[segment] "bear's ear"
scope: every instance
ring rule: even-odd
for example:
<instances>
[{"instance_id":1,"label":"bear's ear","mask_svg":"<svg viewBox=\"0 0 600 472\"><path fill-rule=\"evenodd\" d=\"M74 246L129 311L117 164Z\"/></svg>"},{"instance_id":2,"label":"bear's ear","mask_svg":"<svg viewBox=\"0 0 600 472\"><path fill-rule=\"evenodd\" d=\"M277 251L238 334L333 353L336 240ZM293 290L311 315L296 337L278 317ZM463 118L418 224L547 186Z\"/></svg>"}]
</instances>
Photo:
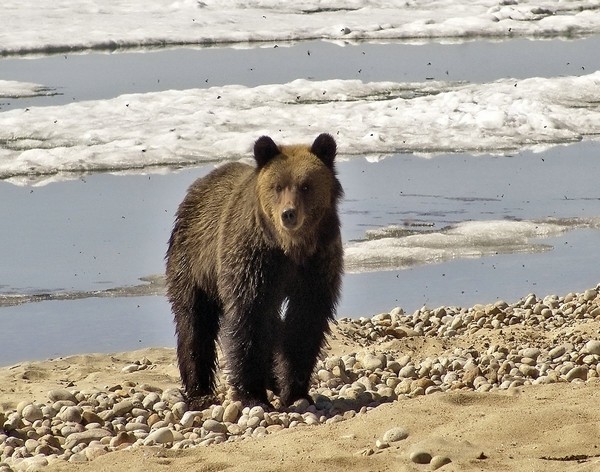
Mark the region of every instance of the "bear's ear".
<instances>
[{"instance_id":1,"label":"bear's ear","mask_svg":"<svg viewBox=\"0 0 600 472\"><path fill-rule=\"evenodd\" d=\"M258 169L262 167L274 157L280 154L280 150L274 142L269 136L262 136L254 143L254 156L258 166Z\"/></svg>"},{"instance_id":2,"label":"bear's ear","mask_svg":"<svg viewBox=\"0 0 600 472\"><path fill-rule=\"evenodd\" d=\"M318 136L313 143L310 151L326 164L327 167L332 168L334 159L336 155L336 151L337 147L334 138L330 134L324 133Z\"/></svg>"}]
</instances>

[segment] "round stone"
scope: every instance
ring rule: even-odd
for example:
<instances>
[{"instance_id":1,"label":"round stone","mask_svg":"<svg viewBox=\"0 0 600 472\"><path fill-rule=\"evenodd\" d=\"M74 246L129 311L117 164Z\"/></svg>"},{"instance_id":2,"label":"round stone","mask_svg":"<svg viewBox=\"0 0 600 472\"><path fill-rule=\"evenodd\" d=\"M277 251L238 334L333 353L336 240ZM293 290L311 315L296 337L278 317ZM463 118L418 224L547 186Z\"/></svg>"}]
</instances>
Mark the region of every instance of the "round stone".
<instances>
[{"instance_id":1,"label":"round stone","mask_svg":"<svg viewBox=\"0 0 600 472\"><path fill-rule=\"evenodd\" d=\"M551 359L555 359L560 357L564 355L565 354L567 350L566 346L562 345L558 346L557 346L550 350L548 354Z\"/></svg>"},{"instance_id":2,"label":"round stone","mask_svg":"<svg viewBox=\"0 0 600 472\"><path fill-rule=\"evenodd\" d=\"M217 405L212 409L211 414L211 418L216 421L219 422L223 421L224 414L225 408L221 405Z\"/></svg>"},{"instance_id":3,"label":"round stone","mask_svg":"<svg viewBox=\"0 0 600 472\"><path fill-rule=\"evenodd\" d=\"M81 415L82 419L82 420L85 424L94 423L102 424L104 422L103 421L97 414L90 410L84 410Z\"/></svg>"},{"instance_id":4,"label":"round stone","mask_svg":"<svg viewBox=\"0 0 600 472\"><path fill-rule=\"evenodd\" d=\"M410 364L400 369L398 373L398 377L405 378L415 378L416 376L416 371L414 366Z\"/></svg>"},{"instance_id":5,"label":"round stone","mask_svg":"<svg viewBox=\"0 0 600 472\"><path fill-rule=\"evenodd\" d=\"M180 421L180 424L185 428L189 428L193 427L197 419L202 417L202 412L200 411L188 411L183 414L183 415Z\"/></svg>"},{"instance_id":6,"label":"round stone","mask_svg":"<svg viewBox=\"0 0 600 472\"><path fill-rule=\"evenodd\" d=\"M450 458L446 456L440 455L436 455L431 458L430 464L431 470L436 470L452 462Z\"/></svg>"},{"instance_id":7,"label":"round stone","mask_svg":"<svg viewBox=\"0 0 600 472\"><path fill-rule=\"evenodd\" d=\"M24 419L31 423L32 423L43 418L42 407L36 404L27 404L23 409L21 414Z\"/></svg>"},{"instance_id":8,"label":"round stone","mask_svg":"<svg viewBox=\"0 0 600 472\"><path fill-rule=\"evenodd\" d=\"M124 400L114 405L112 409L113 414L118 417L120 416L124 416L125 414L130 412L133 408L133 403L129 400Z\"/></svg>"},{"instance_id":9,"label":"round stone","mask_svg":"<svg viewBox=\"0 0 600 472\"><path fill-rule=\"evenodd\" d=\"M18 470L35 471L42 470L49 465L47 458L41 455L36 455L31 457L25 458L19 465ZM9 468L8 470L13 470Z\"/></svg>"},{"instance_id":10,"label":"round stone","mask_svg":"<svg viewBox=\"0 0 600 472\"><path fill-rule=\"evenodd\" d=\"M431 462L432 458L431 454L425 451L415 451L410 454L410 460L415 463L418 464L428 464Z\"/></svg>"},{"instance_id":11,"label":"round stone","mask_svg":"<svg viewBox=\"0 0 600 472\"><path fill-rule=\"evenodd\" d=\"M172 406L171 410L174 416L178 419L182 418L182 417L187 410L188 410L186 402L177 402Z\"/></svg>"},{"instance_id":12,"label":"round stone","mask_svg":"<svg viewBox=\"0 0 600 472\"><path fill-rule=\"evenodd\" d=\"M385 432L381 440L386 443L396 442L407 438L409 434L404 428L400 427L395 427Z\"/></svg>"},{"instance_id":13,"label":"round stone","mask_svg":"<svg viewBox=\"0 0 600 472\"><path fill-rule=\"evenodd\" d=\"M227 431L227 426L224 424L217 421L213 419L207 419L202 425L205 430L209 432L220 433L226 433Z\"/></svg>"},{"instance_id":14,"label":"round stone","mask_svg":"<svg viewBox=\"0 0 600 472\"><path fill-rule=\"evenodd\" d=\"M375 447L378 449L384 449L389 447L389 443L383 441L379 439L377 439L375 443Z\"/></svg>"},{"instance_id":15,"label":"round stone","mask_svg":"<svg viewBox=\"0 0 600 472\"><path fill-rule=\"evenodd\" d=\"M88 444L93 441L99 441L106 437L110 437L111 433L107 430L99 428L79 432L75 432L70 434L66 438L65 449L72 449L76 445L82 443Z\"/></svg>"},{"instance_id":16,"label":"round stone","mask_svg":"<svg viewBox=\"0 0 600 472\"><path fill-rule=\"evenodd\" d=\"M363 358L361 359L361 363L366 370L374 371L374 370L383 368L385 364L385 356L377 356L370 354L365 354Z\"/></svg>"},{"instance_id":17,"label":"round stone","mask_svg":"<svg viewBox=\"0 0 600 472\"><path fill-rule=\"evenodd\" d=\"M161 396L161 400L167 403L172 405L185 400L180 390L176 388L171 388L164 391Z\"/></svg>"},{"instance_id":18,"label":"round stone","mask_svg":"<svg viewBox=\"0 0 600 472\"><path fill-rule=\"evenodd\" d=\"M47 395L49 399L53 402L60 401L68 401L72 402L76 405L78 403L76 398L74 394L65 389L54 389L49 391Z\"/></svg>"},{"instance_id":19,"label":"round stone","mask_svg":"<svg viewBox=\"0 0 600 472\"><path fill-rule=\"evenodd\" d=\"M538 369L532 366L526 364L522 364L519 368L519 370L524 376L529 377L536 378L540 375Z\"/></svg>"},{"instance_id":20,"label":"round stone","mask_svg":"<svg viewBox=\"0 0 600 472\"><path fill-rule=\"evenodd\" d=\"M596 340L591 340L586 343L584 347L583 352L589 354L593 354L600 355L600 341Z\"/></svg>"},{"instance_id":21,"label":"round stone","mask_svg":"<svg viewBox=\"0 0 600 472\"><path fill-rule=\"evenodd\" d=\"M75 406L68 406L61 410L58 416L62 421L69 422L80 423L82 419L82 408Z\"/></svg>"},{"instance_id":22,"label":"round stone","mask_svg":"<svg viewBox=\"0 0 600 472\"><path fill-rule=\"evenodd\" d=\"M164 444L169 443L173 441L173 432L167 427L162 427L152 432L148 435L144 441L144 444L156 443L157 444Z\"/></svg>"},{"instance_id":23,"label":"round stone","mask_svg":"<svg viewBox=\"0 0 600 472\"><path fill-rule=\"evenodd\" d=\"M317 377L320 381L325 382L329 381L330 380L334 377L333 373L329 371L324 369L320 369L317 373Z\"/></svg>"},{"instance_id":24,"label":"round stone","mask_svg":"<svg viewBox=\"0 0 600 472\"><path fill-rule=\"evenodd\" d=\"M523 350L522 355L523 357L528 358L535 360L538 358L541 352L540 349L536 348L527 348Z\"/></svg>"},{"instance_id":25,"label":"round stone","mask_svg":"<svg viewBox=\"0 0 600 472\"><path fill-rule=\"evenodd\" d=\"M223 413L223 421L232 423L236 422L239 416L240 412L240 407L238 403L237 402L233 402L228 405L225 409Z\"/></svg>"},{"instance_id":26,"label":"round stone","mask_svg":"<svg viewBox=\"0 0 600 472\"><path fill-rule=\"evenodd\" d=\"M264 418L264 408L258 405L251 408L248 414L249 417L255 417L261 420Z\"/></svg>"},{"instance_id":27,"label":"round stone","mask_svg":"<svg viewBox=\"0 0 600 472\"><path fill-rule=\"evenodd\" d=\"M588 368L587 366L583 365L581 366L577 366L571 369L565 376L567 381L572 381L576 379L585 380L587 380Z\"/></svg>"}]
</instances>

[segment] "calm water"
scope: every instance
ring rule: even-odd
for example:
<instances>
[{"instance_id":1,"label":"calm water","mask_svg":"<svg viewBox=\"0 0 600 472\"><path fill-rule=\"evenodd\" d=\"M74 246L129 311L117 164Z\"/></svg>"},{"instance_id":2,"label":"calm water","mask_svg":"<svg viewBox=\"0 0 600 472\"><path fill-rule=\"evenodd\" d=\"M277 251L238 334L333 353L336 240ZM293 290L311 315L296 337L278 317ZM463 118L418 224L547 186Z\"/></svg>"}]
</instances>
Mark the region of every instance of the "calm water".
<instances>
[{"instance_id":1,"label":"calm water","mask_svg":"<svg viewBox=\"0 0 600 472\"><path fill-rule=\"evenodd\" d=\"M174 89L200 88L230 84L241 84L251 86L273 83L286 83L299 78L319 80L336 79L359 79L365 81L398 81L421 82L432 79L482 83L504 78L549 77L565 75L579 75L600 69L600 36L574 40L537 40L517 39L503 42L477 41L453 44L432 43L418 44L394 43L381 45L367 43L343 47L332 43L313 41L275 47L271 45L253 49L216 48L193 49L186 48L124 53L97 53L73 55L57 55L34 58L0 58L0 79L33 82L55 88L59 96L1 100L0 110L38 105L63 104L73 101L110 98L126 93L147 92Z\"/></svg>"}]
</instances>

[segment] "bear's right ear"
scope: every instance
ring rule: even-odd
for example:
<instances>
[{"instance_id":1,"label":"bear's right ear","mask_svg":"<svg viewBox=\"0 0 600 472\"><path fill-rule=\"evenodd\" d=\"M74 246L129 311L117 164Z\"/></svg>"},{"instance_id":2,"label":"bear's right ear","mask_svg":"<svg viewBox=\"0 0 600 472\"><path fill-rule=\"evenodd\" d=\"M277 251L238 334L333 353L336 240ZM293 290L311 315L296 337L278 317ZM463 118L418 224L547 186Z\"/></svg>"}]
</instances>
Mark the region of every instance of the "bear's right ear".
<instances>
[{"instance_id":1,"label":"bear's right ear","mask_svg":"<svg viewBox=\"0 0 600 472\"><path fill-rule=\"evenodd\" d=\"M274 142L269 136L262 136L255 142L254 147L254 156L257 163L259 169L267 163L274 157L280 154L280 150Z\"/></svg>"}]
</instances>

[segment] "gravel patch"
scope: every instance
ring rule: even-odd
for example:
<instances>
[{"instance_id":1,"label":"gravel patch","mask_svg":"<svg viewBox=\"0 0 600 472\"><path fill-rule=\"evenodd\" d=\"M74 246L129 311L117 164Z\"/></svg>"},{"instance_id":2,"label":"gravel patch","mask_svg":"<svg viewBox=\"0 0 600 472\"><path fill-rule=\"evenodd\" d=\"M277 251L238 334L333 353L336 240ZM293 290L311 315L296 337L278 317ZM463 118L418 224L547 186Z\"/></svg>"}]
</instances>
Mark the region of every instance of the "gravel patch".
<instances>
[{"instance_id":1,"label":"gravel patch","mask_svg":"<svg viewBox=\"0 0 600 472\"><path fill-rule=\"evenodd\" d=\"M112 451L145 446L180 449L258 438L291 428L310 427L342 421L367 412L386 402L449 391L464 390L488 392L530 385L563 382L585 382L600 376L600 336L597 330L580 330L585 324L600 320L600 299L598 287L579 293L570 293L562 297L551 295L541 299L531 294L511 305L503 301L469 308L450 307L422 308L411 315L398 308L371 318L338 320L338 335L361 346L362 350L319 360L310 392L312 403L303 399L286 409L278 408L278 398L270 396L273 406L258 405L251 408L227 399L226 392L219 392L220 403L201 411L189 411L180 389L165 389L129 381L98 390L57 389L49 391L44 402L23 401L12 411L0 412L0 472L41 469L54 461L87 462ZM430 357L415 358L403 353L401 342L433 339L443 347ZM375 445L356 454L370 455L406 438L409 432L398 426L387 431ZM450 462L452 458L431 456L430 451L414 451L411 461L436 469ZM124 373L152 367L152 361L145 359L122 367ZM522 328L534 328L538 336L519 336Z\"/></svg>"}]
</instances>

